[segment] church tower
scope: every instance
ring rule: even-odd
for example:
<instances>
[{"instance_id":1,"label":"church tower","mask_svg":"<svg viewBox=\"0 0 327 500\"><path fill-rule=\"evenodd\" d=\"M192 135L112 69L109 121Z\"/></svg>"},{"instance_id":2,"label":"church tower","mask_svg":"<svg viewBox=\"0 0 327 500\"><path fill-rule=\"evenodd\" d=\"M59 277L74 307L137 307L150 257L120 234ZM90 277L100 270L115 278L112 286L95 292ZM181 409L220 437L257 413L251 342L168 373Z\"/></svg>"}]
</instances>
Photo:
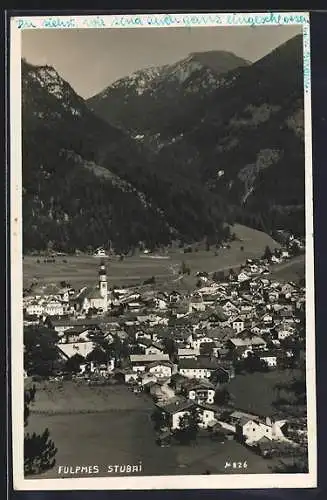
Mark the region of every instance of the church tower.
<instances>
[{"instance_id":1,"label":"church tower","mask_svg":"<svg viewBox=\"0 0 327 500\"><path fill-rule=\"evenodd\" d=\"M107 296L108 292L108 285L107 280L106 269L104 261L101 261L99 272L99 288L100 294L102 297L104 301L103 310L107 312L108 306L108 300Z\"/></svg>"}]
</instances>

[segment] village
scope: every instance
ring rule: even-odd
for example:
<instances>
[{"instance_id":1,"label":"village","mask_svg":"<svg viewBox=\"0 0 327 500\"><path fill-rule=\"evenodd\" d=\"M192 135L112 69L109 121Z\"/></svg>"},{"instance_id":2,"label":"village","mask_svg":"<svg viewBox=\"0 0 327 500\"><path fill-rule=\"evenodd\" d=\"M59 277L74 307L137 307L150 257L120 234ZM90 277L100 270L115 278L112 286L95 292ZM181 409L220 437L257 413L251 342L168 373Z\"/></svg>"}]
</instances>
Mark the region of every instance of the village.
<instances>
[{"instance_id":1,"label":"village","mask_svg":"<svg viewBox=\"0 0 327 500\"><path fill-rule=\"evenodd\" d=\"M247 259L239 269L214 274L198 271L196 288L190 292L157 290L155 284L150 287L109 287L105 260L101 258L98 264L98 282L93 286L76 290L69 286L48 288L46 293L33 290L24 296L24 328L29 340L25 344L25 378L42 377L55 381L75 380L90 386L113 384L127 387L136 397L145 397L152 401L153 409L149 423L154 429L158 446L165 447L196 442L198 436L204 435L210 438L214 447L227 440L236 440L262 457L288 457L304 454L307 444L306 409L292 415L292 402L273 414L260 414L242 407L230 391L229 386L243 373L259 373L263 379L272 372L290 371L305 366L305 283L281 282L269 277L274 264L292 259L286 246L274 252L266 251L261 259ZM37 331L54 333L57 357L50 356L44 373L36 368L26 350L35 348L32 337Z\"/></svg>"}]
</instances>

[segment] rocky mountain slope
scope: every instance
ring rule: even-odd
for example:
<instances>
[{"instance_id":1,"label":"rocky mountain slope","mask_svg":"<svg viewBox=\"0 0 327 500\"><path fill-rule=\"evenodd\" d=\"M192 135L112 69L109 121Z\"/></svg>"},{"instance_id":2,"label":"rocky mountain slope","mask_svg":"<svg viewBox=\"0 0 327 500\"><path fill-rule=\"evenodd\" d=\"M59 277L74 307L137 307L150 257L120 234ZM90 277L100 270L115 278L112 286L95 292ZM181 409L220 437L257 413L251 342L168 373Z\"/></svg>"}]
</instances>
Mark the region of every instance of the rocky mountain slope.
<instances>
[{"instance_id":1,"label":"rocky mountain slope","mask_svg":"<svg viewBox=\"0 0 327 500\"><path fill-rule=\"evenodd\" d=\"M302 36L297 36L284 44L250 67L244 67L231 72L226 76L230 83L227 87L217 89L211 97L210 107L201 110L197 117L197 126L191 124L179 139L160 151L161 159L179 165L191 165L211 191L220 195L229 203L237 207L238 217L245 222L269 231L279 226L304 234L304 117L302 55Z\"/></svg>"},{"instance_id":2,"label":"rocky mountain slope","mask_svg":"<svg viewBox=\"0 0 327 500\"><path fill-rule=\"evenodd\" d=\"M109 239L117 251L127 251L142 242L147 246L166 244L176 237L188 240L202 237L208 232L214 233L222 227L223 216L214 210L215 202L210 201L203 188L186 181L177 173L166 174L162 168L155 173L146 151L125 133L96 117L87 107L85 103L52 67L35 67L22 60L23 185L24 250L45 249L49 243L62 250L83 249L107 244Z\"/></svg>"},{"instance_id":3,"label":"rocky mountain slope","mask_svg":"<svg viewBox=\"0 0 327 500\"><path fill-rule=\"evenodd\" d=\"M110 123L118 126L128 131L138 140L152 146L156 149L183 133L186 123L193 123L193 118L206 103L211 92L228 84L224 75L231 70L248 64L248 62L231 53L222 51L194 52L184 59L174 64L160 67L143 69L129 76L120 79L105 89L99 94L89 99L87 103L91 110Z\"/></svg>"},{"instance_id":4,"label":"rocky mountain slope","mask_svg":"<svg viewBox=\"0 0 327 500\"><path fill-rule=\"evenodd\" d=\"M52 67L35 67L22 61L23 130L23 176L24 246L26 250L45 248L50 239L58 249L67 250L105 245L110 240L117 251L127 251L143 242L147 246L164 245L177 238L186 242L208 238L216 242L229 235L224 223L237 221L272 234L275 229L282 228L304 235L304 136L302 38L296 36L253 65L232 54L218 51L193 54L173 65L142 70L115 83L86 103Z\"/></svg>"}]
</instances>

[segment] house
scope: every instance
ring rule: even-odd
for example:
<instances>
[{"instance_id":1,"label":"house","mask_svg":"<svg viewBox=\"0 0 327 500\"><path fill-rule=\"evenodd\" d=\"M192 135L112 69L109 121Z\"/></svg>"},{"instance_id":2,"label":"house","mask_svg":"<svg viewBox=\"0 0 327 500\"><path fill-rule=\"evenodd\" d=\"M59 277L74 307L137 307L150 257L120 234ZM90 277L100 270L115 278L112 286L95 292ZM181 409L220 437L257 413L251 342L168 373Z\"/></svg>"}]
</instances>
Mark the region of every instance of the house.
<instances>
[{"instance_id":1,"label":"house","mask_svg":"<svg viewBox=\"0 0 327 500\"><path fill-rule=\"evenodd\" d=\"M279 297L279 292L276 290L272 290L268 292L268 297L269 301L274 302L278 301Z\"/></svg>"},{"instance_id":2,"label":"house","mask_svg":"<svg viewBox=\"0 0 327 500\"><path fill-rule=\"evenodd\" d=\"M154 301L154 305L156 309L162 310L166 310L168 306L167 300L164 299L160 297L157 297L153 299Z\"/></svg>"},{"instance_id":3,"label":"house","mask_svg":"<svg viewBox=\"0 0 327 500\"><path fill-rule=\"evenodd\" d=\"M143 354L131 354L130 357L130 362L132 366L132 370L135 371L145 371L148 366L152 363L157 361L160 362L165 361L169 361L169 355L167 354L153 354L149 355Z\"/></svg>"},{"instance_id":4,"label":"house","mask_svg":"<svg viewBox=\"0 0 327 500\"><path fill-rule=\"evenodd\" d=\"M199 295L197 296L192 297L189 303L189 307L188 312L190 313L195 311L199 312L200 311L205 311L206 307L206 306L203 300L202 296Z\"/></svg>"},{"instance_id":5,"label":"house","mask_svg":"<svg viewBox=\"0 0 327 500\"><path fill-rule=\"evenodd\" d=\"M230 347L233 349L241 347L251 348L255 347L258 348L262 348L266 347L266 343L265 340L258 336L252 335L250 335L246 337L237 337L229 339L228 343L229 343Z\"/></svg>"},{"instance_id":6,"label":"house","mask_svg":"<svg viewBox=\"0 0 327 500\"><path fill-rule=\"evenodd\" d=\"M266 362L269 368L273 368L277 367L277 356L276 352L272 351L261 351L263 352L259 352L257 355L262 361Z\"/></svg>"},{"instance_id":7,"label":"house","mask_svg":"<svg viewBox=\"0 0 327 500\"><path fill-rule=\"evenodd\" d=\"M206 343L212 344L212 340L209 336L205 335L201 336L199 334L199 336L194 338L192 341L191 345L193 350L200 351L200 346Z\"/></svg>"},{"instance_id":8,"label":"house","mask_svg":"<svg viewBox=\"0 0 327 500\"><path fill-rule=\"evenodd\" d=\"M173 291L168 295L168 299L170 303L176 303L183 299L183 297L181 293L177 291Z\"/></svg>"},{"instance_id":9,"label":"house","mask_svg":"<svg viewBox=\"0 0 327 500\"><path fill-rule=\"evenodd\" d=\"M244 320L239 317L238 317L234 319L230 322L231 326L236 332L237 333L239 333L244 330Z\"/></svg>"},{"instance_id":10,"label":"house","mask_svg":"<svg viewBox=\"0 0 327 500\"><path fill-rule=\"evenodd\" d=\"M30 316L42 316L44 310L44 306L40 303L38 301L34 301L27 305L25 309L27 314Z\"/></svg>"},{"instance_id":11,"label":"house","mask_svg":"<svg viewBox=\"0 0 327 500\"><path fill-rule=\"evenodd\" d=\"M173 370L173 365L171 362L167 361L156 361L154 362L149 364L147 368L148 372L153 375L154 375L159 378L170 378L172 374Z\"/></svg>"},{"instance_id":12,"label":"house","mask_svg":"<svg viewBox=\"0 0 327 500\"><path fill-rule=\"evenodd\" d=\"M239 310L235 303L229 300L228 300L224 302L222 306L223 311L227 316L231 316L232 314L239 313Z\"/></svg>"},{"instance_id":13,"label":"house","mask_svg":"<svg viewBox=\"0 0 327 500\"><path fill-rule=\"evenodd\" d=\"M181 392L184 382L189 379L188 378L184 376L177 372L178 373L173 373L171 377L170 384L169 384L173 389L177 393Z\"/></svg>"},{"instance_id":14,"label":"house","mask_svg":"<svg viewBox=\"0 0 327 500\"><path fill-rule=\"evenodd\" d=\"M142 308L143 307L141 303L136 301L132 301L134 302L128 302L127 306L130 311L133 312L140 312Z\"/></svg>"},{"instance_id":15,"label":"house","mask_svg":"<svg viewBox=\"0 0 327 500\"><path fill-rule=\"evenodd\" d=\"M240 272L237 276L237 279L239 283L240 283L250 280L250 276L245 272L244 271Z\"/></svg>"},{"instance_id":16,"label":"house","mask_svg":"<svg viewBox=\"0 0 327 500\"><path fill-rule=\"evenodd\" d=\"M273 316L271 314L267 313L263 315L261 319L262 320L264 324L272 324L273 322Z\"/></svg>"},{"instance_id":17,"label":"house","mask_svg":"<svg viewBox=\"0 0 327 500\"><path fill-rule=\"evenodd\" d=\"M76 342L58 344L58 348L63 357L67 359L72 357L76 354L78 354L84 357L85 357L94 350L94 346L93 342L89 341L84 341L80 342L78 341Z\"/></svg>"},{"instance_id":18,"label":"house","mask_svg":"<svg viewBox=\"0 0 327 500\"><path fill-rule=\"evenodd\" d=\"M178 348L177 354L179 359L195 359L195 361L200 354L200 350L198 349L184 348L180 347L182 348Z\"/></svg>"},{"instance_id":19,"label":"house","mask_svg":"<svg viewBox=\"0 0 327 500\"><path fill-rule=\"evenodd\" d=\"M138 341L138 346L144 350L144 354L149 355L156 354L162 354L163 352L163 347L158 343L148 339L144 338L144 339Z\"/></svg>"},{"instance_id":20,"label":"house","mask_svg":"<svg viewBox=\"0 0 327 500\"><path fill-rule=\"evenodd\" d=\"M136 372L132 370L126 370L124 373L124 380L126 384L129 384L134 383L139 381L140 375Z\"/></svg>"},{"instance_id":21,"label":"house","mask_svg":"<svg viewBox=\"0 0 327 500\"><path fill-rule=\"evenodd\" d=\"M212 373L211 380L216 386L227 384L231 379L235 378L235 371L233 363L231 361L225 360L220 359L218 368Z\"/></svg>"},{"instance_id":22,"label":"house","mask_svg":"<svg viewBox=\"0 0 327 500\"><path fill-rule=\"evenodd\" d=\"M138 341L142 341L145 339L152 341L152 336L150 332L148 331L142 330L138 330L135 334L135 340Z\"/></svg>"},{"instance_id":23,"label":"house","mask_svg":"<svg viewBox=\"0 0 327 500\"><path fill-rule=\"evenodd\" d=\"M195 409L196 405L193 401L183 398L179 397L175 397L168 401L163 403L159 402L156 405L157 407L162 413L166 418L167 423L168 427L172 430L178 429L180 426L180 419L186 415L189 415L191 411Z\"/></svg>"},{"instance_id":24,"label":"house","mask_svg":"<svg viewBox=\"0 0 327 500\"><path fill-rule=\"evenodd\" d=\"M218 368L218 364L209 358L203 358L203 357L196 360L190 359L181 359L178 364L178 372L186 377L190 378L199 379L203 379L210 378L212 373Z\"/></svg>"},{"instance_id":25,"label":"house","mask_svg":"<svg viewBox=\"0 0 327 500\"><path fill-rule=\"evenodd\" d=\"M94 252L93 256L96 257L106 257L106 253L104 249L101 247L100 247Z\"/></svg>"},{"instance_id":26,"label":"house","mask_svg":"<svg viewBox=\"0 0 327 500\"><path fill-rule=\"evenodd\" d=\"M291 336L295 333L295 329L287 325L284 326L282 325L278 328L277 329L277 336L278 340L283 340Z\"/></svg>"},{"instance_id":27,"label":"house","mask_svg":"<svg viewBox=\"0 0 327 500\"><path fill-rule=\"evenodd\" d=\"M193 379L185 381L183 385L182 390L185 396L189 399L198 403L202 403L213 404L214 402L215 391L215 387L212 383L205 379L201 380L191 380Z\"/></svg>"},{"instance_id":28,"label":"house","mask_svg":"<svg viewBox=\"0 0 327 500\"><path fill-rule=\"evenodd\" d=\"M264 437L270 440L287 440L283 433L283 429L286 423L286 420L274 421L268 417L264 418L241 411L236 410L230 416L231 422L235 423L235 431L238 438L244 440L246 444L250 445L257 442Z\"/></svg>"},{"instance_id":29,"label":"house","mask_svg":"<svg viewBox=\"0 0 327 500\"><path fill-rule=\"evenodd\" d=\"M207 428L215 423L215 413L213 409L203 404L197 404L193 401L179 397L175 397L164 403L157 403L157 407L166 417L167 425L172 430L177 430L180 426L180 421L182 417L188 415L195 410L199 418L199 427L203 428Z\"/></svg>"},{"instance_id":30,"label":"house","mask_svg":"<svg viewBox=\"0 0 327 500\"><path fill-rule=\"evenodd\" d=\"M63 316L64 314L64 307L61 301L57 300L52 300L45 304L44 311L43 311L45 315L54 316Z\"/></svg>"}]
</instances>

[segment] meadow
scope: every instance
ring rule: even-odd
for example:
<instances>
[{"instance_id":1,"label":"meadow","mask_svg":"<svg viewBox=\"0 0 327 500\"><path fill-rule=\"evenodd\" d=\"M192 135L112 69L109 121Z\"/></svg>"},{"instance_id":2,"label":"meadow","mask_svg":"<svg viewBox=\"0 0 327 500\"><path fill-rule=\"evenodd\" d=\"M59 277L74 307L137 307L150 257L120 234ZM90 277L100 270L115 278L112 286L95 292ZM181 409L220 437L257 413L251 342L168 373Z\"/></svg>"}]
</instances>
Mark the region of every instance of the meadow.
<instances>
[{"instance_id":1,"label":"meadow","mask_svg":"<svg viewBox=\"0 0 327 500\"><path fill-rule=\"evenodd\" d=\"M272 249L279 246L271 237L264 233L241 225L236 225L232 228L236 235L237 240L230 243L230 248L221 248L217 250L212 247L209 251L205 250L204 245L196 245L191 253L184 253L182 249L172 248L163 256L158 256L142 254L126 257L121 261L117 256L106 258L107 265L108 281L112 286L136 285L154 276L157 283L173 283L178 280L178 272L183 261L189 266L193 278L198 271L205 271L209 273L239 267L248 258L261 257L267 244ZM76 256L56 257L55 263L45 263L42 257L38 258L34 256L24 256L23 265L24 287L30 286L33 281L39 285L52 283L57 284L61 281L66 281L76 288L96 283L100 258L84 254Z\"/></svg>"},{"instance_id":2,"label":"meadow","mask_svg":"<svg viewBox=\"0 0 327 500\"><path fill-rule=\"evenodd\" d=\"M242 410L255 413L260 415L269 416L276 414L276 410L273 403L277 400L278 396L276 385L280 383L285 383L297 374L296 370L273 370L266 373L257 372L250 374L239 374L228 384L228 389L235 399L235 406Z\"/></svg>"},{"instance_id":3,"label":"meadow","mask_svg":"<svg viewBox=\"0 0 327 500\"><path fill-rule=\"evenodd\" d=\"M64 475L59 473L59 466L96 465L100 468L97 476L107 476L116 474L108 471L108 465L123 464L142 464L142 470L137 474L150 475L200 474L213 473L269 473L272 462L264 460L235 441L214 442L207 438L199 438L197 444L188 446L176 445L169 447L160 447L156 444L153 424L150 417L154 405L147 396L133 394L126 386L104 387L96 390L86 386L82 387L73 382L64 382L63 393L56 398L57 384L44 383L44 390L38 385L36 404L33 405L26 431L40 433L47 427L58 450L55 465L52 469L34 478L74 477L70 474ZM224 464L234 462L247 462L247 469L236 470L231 467L226 469Z\"/></svg>"}]
</instances>

